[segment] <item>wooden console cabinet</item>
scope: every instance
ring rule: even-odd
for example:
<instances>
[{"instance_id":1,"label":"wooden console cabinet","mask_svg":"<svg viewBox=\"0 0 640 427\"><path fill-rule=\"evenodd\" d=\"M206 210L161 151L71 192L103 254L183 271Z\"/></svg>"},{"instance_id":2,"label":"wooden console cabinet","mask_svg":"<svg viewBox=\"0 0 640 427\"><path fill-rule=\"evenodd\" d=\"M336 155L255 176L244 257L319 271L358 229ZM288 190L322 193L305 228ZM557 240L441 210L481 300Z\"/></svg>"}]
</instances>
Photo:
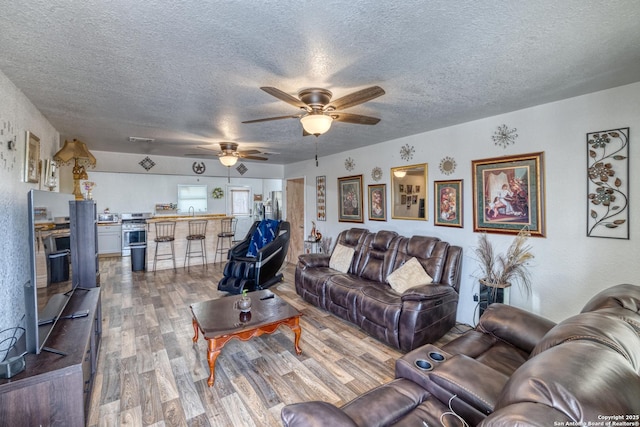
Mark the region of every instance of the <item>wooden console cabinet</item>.
<instances>
[{"instance_id":1,"label":"wooden console cabinet","mask_svg":"<svg viewBox=\"0 0 640 427\"><path fill-rule=\"evenodd\" d=\"M102 329L102 319L100 293L100 288L86 289L76 289L63 312L62 317L89 310L88 316L71 319L59 319L46 343L46 347L66 353L66 357L46 350L39 355L31 354L26 355L26 370L10 379L0 379L0 424L8 426L49 426L80 427L86 424L94 376L96 372L98 351Z\"/></svg>"}]
</instances>

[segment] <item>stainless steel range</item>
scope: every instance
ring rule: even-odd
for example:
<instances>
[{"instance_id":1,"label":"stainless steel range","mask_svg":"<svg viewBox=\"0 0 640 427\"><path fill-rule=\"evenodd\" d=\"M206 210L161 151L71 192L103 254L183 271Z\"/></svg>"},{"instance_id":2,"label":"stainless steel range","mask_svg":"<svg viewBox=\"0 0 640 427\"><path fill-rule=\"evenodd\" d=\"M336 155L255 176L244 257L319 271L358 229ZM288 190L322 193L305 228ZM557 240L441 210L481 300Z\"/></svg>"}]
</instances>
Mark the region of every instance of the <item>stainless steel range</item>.
<instances>
[{"instance_id":1,"label":"stainless steel range","mask_svg":"<svg viewBox=\"0 0 640 427\"><path fill-rule=\"evenodd\" d=\"M122 231L122 256L131 256L131 243L146 243L146 232L147 234L146 220L152 217L152 213L124 213L121 215Z\"/></svg>"}]
</instances>

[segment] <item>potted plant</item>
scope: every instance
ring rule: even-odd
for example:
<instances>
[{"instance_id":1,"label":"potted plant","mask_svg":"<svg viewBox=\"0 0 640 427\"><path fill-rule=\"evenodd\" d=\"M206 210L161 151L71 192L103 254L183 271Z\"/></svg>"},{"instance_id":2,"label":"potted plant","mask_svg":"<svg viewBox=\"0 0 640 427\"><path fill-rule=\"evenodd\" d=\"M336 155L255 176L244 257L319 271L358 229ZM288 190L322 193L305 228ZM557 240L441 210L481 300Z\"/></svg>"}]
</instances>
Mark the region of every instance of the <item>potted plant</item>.
<instances>
[{"instance_id":1,"label":"potted plant","mask_svg":"<svg viewBox=\"0 0 640 427\"><path fill-rule=\"evenodd\" d=\"M512 285L519 285L521 290L530 296L531 290L530 262L534 257L531 251L531 247L527 242L530 235L528 228L524 227L516 236L505 253L496 255L493 245L489 240L486 233L482 233L479 237L477 246L474 251L479 264L480 273L479 280L481 284L489 288L489 297L488 304L494 302L499 291Z\"/></svg>"}]
</instances>

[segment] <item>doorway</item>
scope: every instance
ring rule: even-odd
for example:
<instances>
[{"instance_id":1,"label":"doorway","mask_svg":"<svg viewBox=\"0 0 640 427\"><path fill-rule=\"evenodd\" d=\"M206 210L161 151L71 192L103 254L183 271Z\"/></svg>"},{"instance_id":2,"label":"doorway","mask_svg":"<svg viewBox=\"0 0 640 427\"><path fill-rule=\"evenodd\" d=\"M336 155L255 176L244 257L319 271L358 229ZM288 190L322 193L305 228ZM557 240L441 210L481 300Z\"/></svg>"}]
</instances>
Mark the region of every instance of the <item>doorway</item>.
<instances>
[{"instance_id":1,"label":"doorway","mask_svg":"<svg viewBox=\"0 0 640 427\"><path fill-rule=\"evenodd\" d=\"M227 186L227 215L234 216L237 220L235 234L233 240L241 240L245 237L253 223L252 212L252 191L250 186L236 186Z\"/></svg>"},{"instance_id":2,"label":"doorway","mask_svg":"<svg viewBox=\"0 0 640 427\"><path fill-rule=\"evenodd\" d=\"M287 256L287 262L295 264L297 263L298 256L302 254L304 249L304 219L305 211L304 207L305 193L305 178L296 178L286 180L286 217L290 224L291 234L290 239L289 250Z\"/></svg>"}]
</instances>

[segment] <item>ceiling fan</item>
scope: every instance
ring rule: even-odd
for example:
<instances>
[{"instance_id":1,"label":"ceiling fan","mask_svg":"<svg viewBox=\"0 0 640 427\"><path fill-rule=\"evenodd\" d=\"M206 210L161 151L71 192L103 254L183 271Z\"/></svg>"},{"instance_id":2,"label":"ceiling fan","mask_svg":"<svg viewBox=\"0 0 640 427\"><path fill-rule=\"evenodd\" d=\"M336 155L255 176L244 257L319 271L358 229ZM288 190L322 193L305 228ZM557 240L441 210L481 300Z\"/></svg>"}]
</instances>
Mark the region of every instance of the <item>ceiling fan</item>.
<instances>
[{"instance_id":1,"label":"ceiling fan","mask_svg":"<svg viewBox=\"0 0 640 427\"><path fill-rule=\"evenodd\" d=\"M266 157L256 156L256 154L266 154L256 149L239 151L238 148L238 144L233 142L220 142L220 151L210 156L217 156L222 164L229 167L235 165L235 164L239 158L264 161L269 160ZM195 157L204 157L200 154L186 154L186 156ZM196 147L202 150L212 151L211 149L203 147Z\"/></svg>"},{"instance_id":2,"label":"ceiling fan","mask_svg":"<svg viewBox=\"0 0 640 427\"><path fill-rule=\"evenodd\" d=\"M355 106L371 100L385 94L384 90L378 86L372 86L344 96L331 102L332 92L326 89L318 88L310 88L301 90L296 98L274 87L261 87L261 89L269 94L302 110L300 114L272 117L245 121L241 123L253 123L291 118L300 119L303 129L303 136L312 135L318 136L327 132L330 128L333 121L365 125L375 125L381 120L374 117L341 112L341 110Z\"/></svg>"}]
</instances>

